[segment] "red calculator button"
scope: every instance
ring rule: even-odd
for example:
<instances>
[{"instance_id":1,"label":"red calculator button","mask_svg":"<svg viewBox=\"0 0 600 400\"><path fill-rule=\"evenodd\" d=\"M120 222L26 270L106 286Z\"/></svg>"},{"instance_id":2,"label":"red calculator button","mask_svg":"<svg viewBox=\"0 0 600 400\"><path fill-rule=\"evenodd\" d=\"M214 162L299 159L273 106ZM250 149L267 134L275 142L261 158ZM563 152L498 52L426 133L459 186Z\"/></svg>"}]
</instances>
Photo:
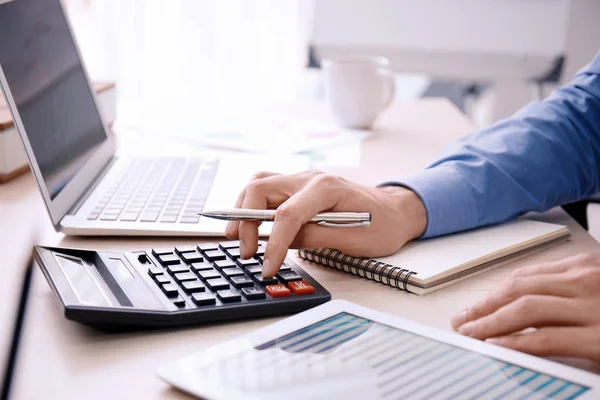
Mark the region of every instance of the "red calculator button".
<instances>
[{"instance_id":1,"label":"red calculator button","mask_svg":"<svg viewBox=\"0 0 600 400\"><path fill-rule=\"evenodd\" d=\"M265 289L268 294L273 297L285 297L290 296L291 292L290 291L285 285L281 284L276 284L278 285L267 285Z\"/></svg>"},{"instance_id":2,"label":"red calculator button","mask_svg":"<svg viewBox=\"0 0 600 400\"><path fill-rule=\"evenodd\" d=\"M304 280L300 281L289 282L288 287L296 294L302 295L307 294L311 294L315 292L315 288L306 281Z\"/></svg>"}]
</instances>

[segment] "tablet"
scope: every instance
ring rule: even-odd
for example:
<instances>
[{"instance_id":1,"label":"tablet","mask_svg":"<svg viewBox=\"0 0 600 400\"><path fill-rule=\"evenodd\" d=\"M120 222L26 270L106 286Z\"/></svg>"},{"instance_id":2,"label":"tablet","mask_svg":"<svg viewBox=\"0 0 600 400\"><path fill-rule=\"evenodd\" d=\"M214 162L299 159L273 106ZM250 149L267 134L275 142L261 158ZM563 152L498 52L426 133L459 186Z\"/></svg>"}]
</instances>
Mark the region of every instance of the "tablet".
<instances>
[{"instance_id":1,"label":"tablet","mask_svg":"<svg viewBox=\"0 0 600 400\"><path fill-rule=\"evenodd\" d=\"M158 374L161 379L190 394L209 399L356 399L600 399L600 377L578 369L395 317L341 300L336 300L275 323L241 338L217 345L159 368Z\"/></svg>"}]
</instances>

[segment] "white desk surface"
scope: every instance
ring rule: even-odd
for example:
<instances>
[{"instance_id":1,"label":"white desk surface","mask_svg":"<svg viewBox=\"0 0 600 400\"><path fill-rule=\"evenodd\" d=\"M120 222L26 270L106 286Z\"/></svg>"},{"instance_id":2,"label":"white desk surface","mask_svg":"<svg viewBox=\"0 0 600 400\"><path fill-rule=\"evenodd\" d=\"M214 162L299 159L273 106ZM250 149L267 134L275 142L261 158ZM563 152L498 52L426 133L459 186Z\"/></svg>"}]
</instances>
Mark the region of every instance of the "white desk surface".
<instances>
[{"instance_id":1,"label":"white desk surface","mask_svg":"<svg viewBox=\"0 0 600 400\"><path fill-rule=\"evenodd\" d=\"M64 319L43 276L36 268L26 317L12 393L14 399L118 399L191 398L167 386L154 375L157 366L213 344L238 336L279 319L273 318L215 324L177 329L121 334L106 334ZM298 261L305 269L331 292L334 298L343 299L450 331L449 320L454 313L482 298L515 268L533 263L557 259L585 251L600 251L600 245L561 210L557 209L539 216L544 220L568 225L574 235L571 241L421 298L331 269ZM379 119L376 134L362 144L361 169L329 170L359 181L372 184L419 170L444 146L470 131L473 127L448 101L435 99L394 105ZM68 238L54 232L46 215L32 176L28 174L0 187L0 223L2 259L17 259L20 251L28 246L26 237L33 223L39 232L39 244L108 249L133 249L170 246L185 243L198 243L202 239L135 239ZM10 317L20 284L20 275L11 263L0 262L2 277L0 281L1 317ZM291 109L298 114L325 117L324 107L312 105ZM577 360L563 360L572 364L600 372L597 365Z\"/></svg>"}]
</instances>

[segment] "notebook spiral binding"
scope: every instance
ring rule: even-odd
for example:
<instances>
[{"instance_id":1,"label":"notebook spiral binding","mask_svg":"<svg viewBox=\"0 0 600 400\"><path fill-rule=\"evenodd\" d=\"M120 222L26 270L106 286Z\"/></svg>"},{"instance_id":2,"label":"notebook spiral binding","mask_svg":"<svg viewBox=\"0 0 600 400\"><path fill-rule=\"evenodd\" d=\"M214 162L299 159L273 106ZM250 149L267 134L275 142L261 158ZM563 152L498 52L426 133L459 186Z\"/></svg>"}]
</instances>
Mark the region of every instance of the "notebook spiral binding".
<instances>
[{"instance_id":1,"label":"notebook spiral binding","mask_svg":"<svg viewBox=\"0 0 600 400\"><path fill-rule=\"evenodd\" d=\"M336 249L326 248L317 248L310 250L299 250L298 253L301 258L321 264L355 275L391 286L409 292L408 287L408 282L411 275L417 274L416 272L371 259L350 256Z\"/></svg>"}]
</instances>

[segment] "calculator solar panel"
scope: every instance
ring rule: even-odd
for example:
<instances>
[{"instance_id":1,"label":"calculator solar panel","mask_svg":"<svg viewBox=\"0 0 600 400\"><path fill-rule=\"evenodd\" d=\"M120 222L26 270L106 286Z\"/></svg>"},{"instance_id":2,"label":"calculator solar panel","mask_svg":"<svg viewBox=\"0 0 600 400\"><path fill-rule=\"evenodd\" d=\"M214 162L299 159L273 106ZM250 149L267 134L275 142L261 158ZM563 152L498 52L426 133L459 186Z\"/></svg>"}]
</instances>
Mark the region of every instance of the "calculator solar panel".
<instances>
[{"instance_id":1,"label":"calculator solar panel","mask_svg":"<svg viewBox=\"0 0 600 400\"><path fill-rule=\"evenodd\" d=\"M66 318L105 330L128 330L144 328L177 326L299 312L330 300L332 295L296 264L286 259L278 274L272 278L264 278L261 274L265 243L261 241L255 256L247 260L240 257L239 241L216 242L127 252L115 252L46 247L35 247L36 260L62 306Z\"/></svg>"}]
</instances>

